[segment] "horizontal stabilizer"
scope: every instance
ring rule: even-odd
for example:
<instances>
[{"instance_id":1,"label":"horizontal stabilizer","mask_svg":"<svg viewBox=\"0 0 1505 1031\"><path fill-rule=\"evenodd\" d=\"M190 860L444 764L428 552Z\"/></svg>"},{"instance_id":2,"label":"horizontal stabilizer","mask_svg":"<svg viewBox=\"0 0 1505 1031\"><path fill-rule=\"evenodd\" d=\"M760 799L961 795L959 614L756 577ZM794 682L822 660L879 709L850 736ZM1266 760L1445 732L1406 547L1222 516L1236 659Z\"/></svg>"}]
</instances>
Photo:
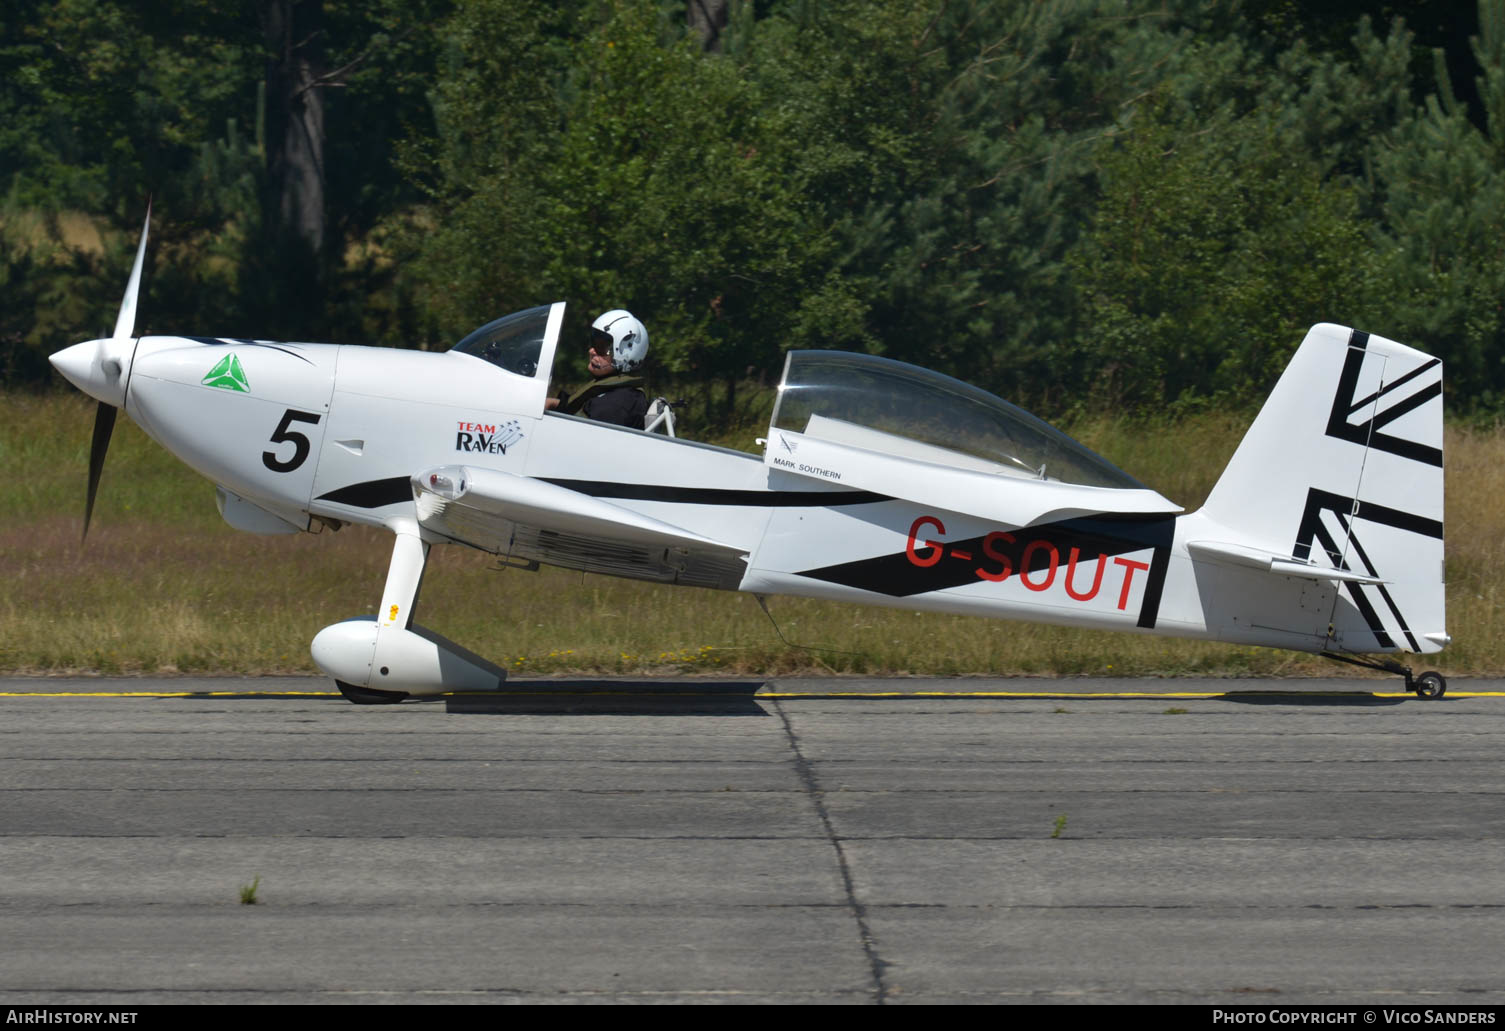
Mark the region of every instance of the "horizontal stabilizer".
<instances>
[{"instance_id":1,"label":"horizontal stabilizer","mask_svg":"<svg viewBox=\"0 0 1505 1031\"><path fill-rule=\"evenodd\" d=\"M1315 580L1326 580L1370 584L1381 584L1389 581L1352 570L1302 561L1290 555L1282 555L1249 546L1221 542L1193 541L1187 544L1188 550L1195 559L1223 562L1270 572L1278 575L1298 577Z\"/></svg>"}]
</instances>

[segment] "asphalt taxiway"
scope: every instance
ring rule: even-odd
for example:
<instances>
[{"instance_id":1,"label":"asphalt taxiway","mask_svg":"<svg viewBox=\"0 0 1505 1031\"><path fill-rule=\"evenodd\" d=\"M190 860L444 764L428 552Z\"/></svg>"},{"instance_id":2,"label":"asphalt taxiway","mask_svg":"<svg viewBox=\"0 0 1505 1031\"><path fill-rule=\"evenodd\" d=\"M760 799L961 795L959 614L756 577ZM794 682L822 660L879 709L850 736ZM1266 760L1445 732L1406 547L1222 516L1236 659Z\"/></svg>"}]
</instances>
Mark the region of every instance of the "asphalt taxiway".
<instances>
[{"instance_id":1,"label":"asphalt taxiway","mask_svg":"<svg viewBox=\"0 0 1505 1031\"><path fill-rule=\"evenodd\" d=\"M515 680L508 693L359 708L342 701L322 679L0 679L0 1001L8 1003L653 1001L840 1002L1505 1003L1505 682L1454 680L1439 702L1401 695L1399 680Z\"/></svg>"}]
</instances>

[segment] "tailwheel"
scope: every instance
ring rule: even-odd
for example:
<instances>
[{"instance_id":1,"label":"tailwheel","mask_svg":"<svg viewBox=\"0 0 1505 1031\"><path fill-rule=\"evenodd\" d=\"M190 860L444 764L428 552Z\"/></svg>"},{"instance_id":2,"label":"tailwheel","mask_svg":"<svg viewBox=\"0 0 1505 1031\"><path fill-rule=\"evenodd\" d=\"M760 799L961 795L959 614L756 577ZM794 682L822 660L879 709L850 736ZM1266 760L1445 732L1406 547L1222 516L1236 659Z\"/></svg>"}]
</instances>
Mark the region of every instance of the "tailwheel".
<instances>
[{"instance_id":1,"label":"tailwheel","mask_svg":"<svg viewBox=\"0 0 1505 1031\"><path fill-rule=\"evenodd\" d=\"M392 704L399 703L408 697L407 692L397 692L372 689L355 685L343 681L335 680L336 685L342 695L351 703L363 705Z\"/></svg>"},{"instance_id":2,"label":"tailwheel","mask_svg":"<svg viewBox=\"0 0 1505 1031\"><path fill-rule=\"evenodd\" d=\"M1354 655L1329 652L1321 652L1322 657L1352 665L1394 673L1403 677L1406 692L1415 692L1418 698L1429 699L1443 698L1446 690L1446 680L1442 675L1434 671L1428 671L1414 677L1411 668L1388 659L1375 660Z\"/></svg>"},{"instance_id":3,"label":"tailwheel","mask_svg":"<svg viewBox=\"0 0 1505 1031\"><path fill-rule=\"evenodd\" d=\"M1414 691L1419 698L1432 699L1442 698L1446 690L1446 679L1435 671L1428 671L1415 678L1414 685Z\"/></svg>"}]
</instances>

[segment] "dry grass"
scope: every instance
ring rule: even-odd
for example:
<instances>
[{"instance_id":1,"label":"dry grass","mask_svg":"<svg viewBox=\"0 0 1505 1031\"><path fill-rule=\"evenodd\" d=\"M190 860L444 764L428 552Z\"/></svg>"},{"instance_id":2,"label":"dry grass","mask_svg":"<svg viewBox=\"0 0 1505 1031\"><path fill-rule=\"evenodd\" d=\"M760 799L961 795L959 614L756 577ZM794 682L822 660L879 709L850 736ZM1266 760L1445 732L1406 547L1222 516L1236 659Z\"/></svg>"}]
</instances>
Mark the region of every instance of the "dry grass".
<instances>
[{"instance_id":1,"label":"dry grass","mask_svg":"<svg viewBox=\"0 0 1505 1031\"><path fill-rule=\"evenodd\" d=\"M382 590L391 538L363 527L316 535L261 537L233 532L217 518L209 485L179 465L123 419L117 428L89 541L82 549L78 541L92 404L74 394L44 397L9 396L0 436L0 576L9 588L0 599L0 672L215 673L314 672L306 644L321 626L373 610ZM419 611L419 621L518 672L722 672L753 675L815 671L905 674L1337 674L1346 672L1318 659L1286 652L790 599L769 602L789 647L780 640L753 598L741 594L677 589L562 571L494 570L490 557L457 546L434 549ZM1451 648L1439 658L1448 675L1505 671L1499 585L1505 569L1504 431L1450 428L1447 437ZM1075 429L1082 439L1188 509L1200 504L1248 421L1220 415L1165 428L1102 420Z\"/></svg>"},{"instance_id":2,"label":"dry grass","mask_svg":"<svg viewBox=\"0 0 1505 1031\"><path fill-rule=\"evenodd\" d=\"M1448 629L1454 642L1445 654L1448 664L1463 671L1498 673L1505 669L1505 598L1500 587L1505 578L1505 426L1497 425L1487 428L1450 427L1445 439L1446 497L1446 572L1448 584Z\"/></svg>"},{"instance_id":3,"label":"dry grass","mask_svg":"<svg viewBox=\"0 0 1505 1031\"><path fill-rule=\"evenodd\" d=\"M517 672L610 672L721 671L745 674L828 672L961 675L987 673L1040 674L1291 671L1301 660L1285 653L1072 630L797 599L774 599L769 603L788 648L751 597L740 594L664 587L555 570L496 570L486 555L450 546L433 551L419 620ZM82 551L77 544L77 519L60 518L0 533L0 573L12 586L0 603L0 670L19 672L191 673L314 672L305 646L317 628L347 616L373 613L385 573L390 538L360 527L318 536L260 538L224 530L171 533L141 522L99 526Z\"/></svg>"}]
</instances>

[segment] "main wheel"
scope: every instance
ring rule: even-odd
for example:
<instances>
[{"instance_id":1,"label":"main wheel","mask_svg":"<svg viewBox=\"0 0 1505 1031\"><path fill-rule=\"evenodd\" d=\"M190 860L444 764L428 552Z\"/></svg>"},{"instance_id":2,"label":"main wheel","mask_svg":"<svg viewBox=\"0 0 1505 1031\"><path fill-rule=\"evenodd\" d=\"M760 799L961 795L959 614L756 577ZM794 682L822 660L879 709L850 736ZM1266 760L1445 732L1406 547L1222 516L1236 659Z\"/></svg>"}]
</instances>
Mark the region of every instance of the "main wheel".
<instances>
[{"instance_id":1,"label":"main wheel","mask_svg":"<svg viewBox=\"0 0 1505 1031\"><path fill-rule=\"evenodd\" d=\"M377 690L358 686L337 680L335 682L341 694L349 701L355 704L369 705L384 704L396 704L408 697L407 693Z\"/></svg>"},{"instance_id":2,"label":"main wheel","mask_svg":"<svg viewBox=\"0 0 1505 1031\"><path fill-rule=\"evenodd\" d=\"M1436 699L1444 696L1446 689L1446 681L1440 674L1434 671L1427 671L1415 679L1415 693L1419 698Z\"/></svg>"}]
</instances>

